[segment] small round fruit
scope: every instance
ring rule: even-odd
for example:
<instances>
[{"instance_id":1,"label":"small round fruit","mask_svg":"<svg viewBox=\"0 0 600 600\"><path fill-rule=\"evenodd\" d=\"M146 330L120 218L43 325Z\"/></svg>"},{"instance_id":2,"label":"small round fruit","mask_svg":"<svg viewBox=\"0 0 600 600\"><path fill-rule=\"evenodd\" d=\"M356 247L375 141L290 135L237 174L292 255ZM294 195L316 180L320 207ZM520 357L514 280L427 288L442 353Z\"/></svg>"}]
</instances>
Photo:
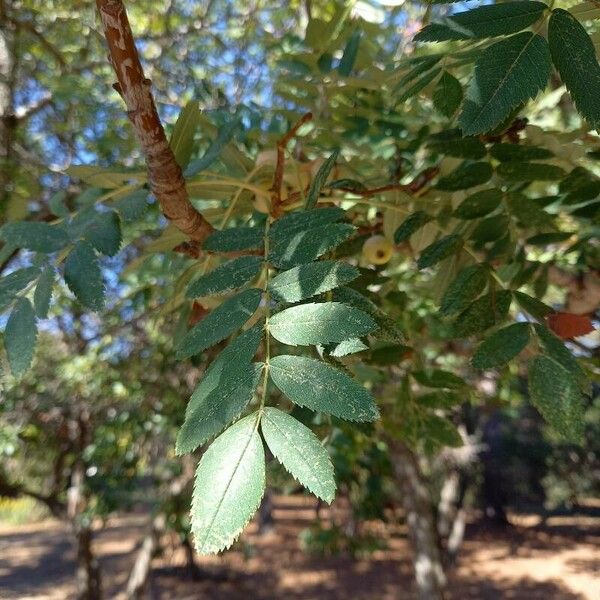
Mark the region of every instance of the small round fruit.
<instances>
[{"instance_id":1,"label":"small round fruit","mask_svg":"<svg viewBox=\"0 0 600 600\"><path fill-rule=\"evenodd\" d=\"M387 263L392 257L394 246L387 238L382 235L374 235L365 241L362 250L363 255L366 260L372 264L379 265Z\"/></svg>"}]
</instances>

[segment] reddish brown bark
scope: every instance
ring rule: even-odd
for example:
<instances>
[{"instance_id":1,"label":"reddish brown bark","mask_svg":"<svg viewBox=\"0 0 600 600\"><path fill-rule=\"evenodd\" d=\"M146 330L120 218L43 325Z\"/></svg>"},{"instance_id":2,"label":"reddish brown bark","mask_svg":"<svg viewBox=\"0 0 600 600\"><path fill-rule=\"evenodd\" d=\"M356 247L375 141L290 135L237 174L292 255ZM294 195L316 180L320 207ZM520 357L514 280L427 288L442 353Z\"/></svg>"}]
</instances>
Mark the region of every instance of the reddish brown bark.
<instances>
[{"instance_id":1,"label":"reddish brown bark","mask_svg":"<svg viewBox=\"0 0 600 600\"><path fill-rule=\"evenodd\" d=\"M151 188L159 203L163 214L172 221L174 225L193 240L202 242L214 229L193 206L190 202L182 172L170 147L158 115L151 89L151 81L145 77L122 0L95 0L103 25L111 61L115 70L118 82L115 87L122 97L127 107L127 112L146 159Z\"/></svg>"}]
</instances>

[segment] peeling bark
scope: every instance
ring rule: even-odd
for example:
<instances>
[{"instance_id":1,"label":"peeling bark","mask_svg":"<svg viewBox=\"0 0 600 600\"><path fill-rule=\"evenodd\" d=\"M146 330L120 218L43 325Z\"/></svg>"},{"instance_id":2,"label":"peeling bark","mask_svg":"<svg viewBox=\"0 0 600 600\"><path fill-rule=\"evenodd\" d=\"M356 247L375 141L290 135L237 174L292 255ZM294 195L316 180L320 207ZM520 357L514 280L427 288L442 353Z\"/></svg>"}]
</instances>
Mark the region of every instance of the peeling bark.
<instances>
[{"instance_id":1,"label":"peeling bark","mask_svg":"<svg viewBox=\"0 0 600 600\"><path fill-rule=\"evenodd\" d=\"M121 95L127 107L127 112L146 159L151 188L159 203L163 213L179 229L195 242L202 242L213 230L213 226L191 205L182 172L169 145L164 129L160 121L152 93L150 80L145 77L135 44L125 8L121 0L95 0L103 25L111 61L115 70L118 82L114 87Z\"/></svg>"}]
</instances>

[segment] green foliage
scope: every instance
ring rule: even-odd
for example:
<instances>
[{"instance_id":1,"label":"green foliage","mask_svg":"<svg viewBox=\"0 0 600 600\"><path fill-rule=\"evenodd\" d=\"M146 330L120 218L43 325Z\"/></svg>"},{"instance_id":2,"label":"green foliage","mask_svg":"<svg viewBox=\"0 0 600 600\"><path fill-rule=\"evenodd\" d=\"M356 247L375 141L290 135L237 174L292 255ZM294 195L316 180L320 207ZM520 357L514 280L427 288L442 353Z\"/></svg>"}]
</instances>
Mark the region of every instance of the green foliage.
<instances>
[{"instance_id":1,"label":"green foliage","mask_svg":"<svg viewBox=\"0 0 600 600\"><path fill-rule=\"evenodd\" d=\"M105 290L101 270L98 259L91 244L86 241L79 241L75 245L65 260L64 279L68 286L82 304L91 310L98 311L103 308L105 299Z\"/></svg>"},{"instance_id":2,"label":"green foliage","mask_svg":"<svg viewBox=\"0 0 600 600\"><path fill-rule=\"evenodd\" d=\"M305 203L305 210L309 210L315 208L321 191L334 166L339 154L338 150L333 152L321 166L315 176L312 182L307 195Z\"/></svg>"},{"instance_id":3,"label":"green foliage","mask_svg":"<svg viewBox=\"0 0 600 600\"><path fill-rule=\"evenodd\" d=\"M220 294L224 294L242 286L257 277L261 269L263 261L263 257L253 256L242 256L222 264L208 274L203 275L191 283L186 293L187 297L192 298Z\"/></svg>"},{"instance_id":4,"label":"green foliage","mask_svg":"<svg viewBox=\"0 0 600 600\"><path fill-rule=\"evenodd\" d=\"M55 279L55 269L51 266L47 266L42 272L38 280L35 291L33 301L35 312L37 317L43 319L47 318Z\"/></svg>"},{"instance_id":5,"label":"green foliage","mask_svg":"<svg viewBox=\"0 0 600 600\"><path fill-rule=\"evenodd\" d=\"M596 50L592 41L583 26L567 11L557 8L552 11L548 27L548 40L553 62L560 74L562 80L569 91L578 110L594 129L600 127L600 107L598 100L600 93L600 66L596 57Z\"/></svg>"},{"instance_id":6,"label":"green foliage","mask_svg":"<svg viewBox=\"0 0 600 600\"><path fill-rule=\"evenodd\" d=\"M472 265L462 269L446 290L440 304L440 313L447 316L455 314L465 309L484 290L488 280L488 273L484 266L478 265Z\"/></svg>"},{"instance_id":7,"label":"green foliage","mask_svg":"<svg viewBox=\"0 0 600 600\"><path fill-rule=\"evenodd\" d=\"M277 409L266 407L261 422L261 427L266 443L273 454L296 479L314 494L330 504L334 499L336 487L333 468L327 451L312 431L291 416Z\"/></svg>"},{"instance_id":8,"label":"green foliage","mask_svg":"<svg viewBox=\"0 0 600 600\"><path fill-rule=\"evenodd\" d=\"M397 229L394 234L394 240L397 245L407 240L420 229L426 225L432 219L429 215L423 211L418 211L408 216Z\"/></svg>"},{"instance_id":9,"label":"green foliage","mask_svg":"<svg viewBox=\"0 0 600 600\"><path fill-rule=\"evenodd\" d=\"M350 338L360 337L373 331L376 327L374 320L367 314L356 308L337 302L328 302L324 303L309 303L288 308L272 316L269 321L269 331L274 338L283 343L290 345L313 345L331 342L341 342Z\"/></svg>"},{"instance_id":10,"label":"green foliage","mask_svg":"<svg viewBox=\"0 0 600 600\"><path fill-rule=\"evenodd\" d=\"M4 225L0 231L0 238L7 244L16 248L24 248L45 253L52 253L61 250L68 244L69 240L66 230L62 226L41 222L15 222Z\"/></svg>"},{"instance_id":11,"label":"green foliage","mask_svg":"<svg viewBox=\"0 0 600 600\"><path fill-rule=\"evenodd\" d=\"M459 119L464 134L469 135L488 132L506 119L514 108L537 95L546 85L549 79L551 66L548 45L545 39L539 35L529 32L523 32L494 43L485 50L476 62L474 75L467 92L464 107Z\"/></svg>"},{"instance_id":12,"label":"green foliage","mask_svg":"<svg viewBox=\"0 0 600 600\"><path fill-rule=\"evenodd\" d=\"M516 323L497 331L485 340L477 349L472 359L472 363L475 368L482 369L488 369L503 366L515 357L527 346L530 336L530 325L527 323Z\"/></svg>"},{"instance_id":13,"label":"green foliage","mask_svg":"<svg viewBox=\"0 0 600 600\"><path fill-rule=\"evenodd\" d=\"M7 323L4 335L4 342L10 366L14 375L19 376L27 370L32 362L37 335L37 328L35 314L30 302L26 298L21 298L16 303L11 313Z\"/></svg>"},{"instance_id":14,"label":"green foliage","mask_svg":"<svg viewBox=\"0 0 600 600\"><path fill-rule=\"evenodd\" d=\"M179 345L176 356L180 359L184 359L199 353L226 338L240 328L257 310L262 297L261 289L252 288L239 293L228 299L205 317L186 334Z\"/></svg>"},{"instance_id":15,"label":"green foliage","mask_svg":"<svg viewBox=\"0 0 600 600\"><path fill-rule=\"evenodd\" d=\"M17 294L39 275L39 268L33 266L25 268L19 269L1 278L0 279L0 309L7 307L14 299Z\"/></svg>"},{"instance_id":16,"label":"green foliage","mask_svg":"<svg viewBox=\"0 0 600 600\"><path fill-rule=\"evenodd\" d=\"M452 117L455 114L463 100L463 89L458 79L448 72L444 70L435 88L433 94L433 100L434 106L439 113L448 118Z\"/></svg>"},{"instance_id":17,"label":"green foliage","mask_svg":"<svg viewBox=\"0 0 600 600\"><path fill-rule=\"evenodd\" d=\"M360 274L357 268L342 262L328 261L319 261L298 266L283 272L272 279L269 284L269 291L275 300L285 302L297 302L331 290L344 285L356 279Z\"/></svg>"},{"instance_id":18,"label":"green foliage","mask_svg":"<svg viewBox=\"0 0 600 600\"><path fill-rule=\"evenodd\" d=\"M438 190L449 191L455 191L468 189L488 182L491 178L493 173L491 165L486 162L471 162L465 161L450 174L440 178L436 186Z\"/></svg>"},{"instance_id":19,"label":"green foliage","mask_svg":"<svg viewBox=\"0 0 600 600\"><path fill-rule=\"evenodd\" d=\"M372 421L378 418L378 411L372 396L358 383L344 373L329 365L317 360L301 356L282 355L272 358L270 362L270 376L277 387L295 404L352 421Z\"/></svg>"},{"instance_id":20,"label":"green foliage","mask_svg":"<svg viewBox=\"0 0 600 600\"><path fill-rule=\"evenodd\" d=\"M546 356L537 356L531 363L529 369L529 391L533 403L553 428L570 441L579 442L582 436L583 418L583 398L577 381L570 372L554 359Z\"/></svg>"},{"instance_id":21,"label":"green foliage","mask_svg":"<svg viewBox=\"0 0 600 600\"><path fill-rule=\"evenodd\" d=\"M450 234L436 241L424 249L421 254L417 263L418 268L422 269L433 266L442 260L458 252L462 246L463 242L462 237L456 234Z\"/></svg>"},{"instance_id":22,"label":"green foliage","mask_svg":"<svg viewBox=\"0 0 600 600\"><path fill-rule=\"evenodd\" d=\"M454 216L458 218L467 220L476 219L487 215L495 210L501 203L503 196L502 191L496 188L483 190L470 195L455 209Z\"/></svg>"},{"instance_id":23,"label":"green foliage","mask_svg":"<svg viewBox=\"0 0 600 600\"><path fill-rule=\"evenodd\" d=\"M535 23L546 9L547 5L541 2L524 0L519 0L506 3L482 6L463 12L456 13L440 21L428 25L415 36L415 41L430 42L436 42L448 40L455 40L478 39L506 35L520 31Z\"/></svg>"},{"instance_id":24,"label":"green foliage","mask_svg":"<svg viewBox=\"0 0 600 600\"><path fill-rule=\"evenodd\" d=\"M211 234L204 242L203 246L207 251L214 252L233 252L260 249L264 242L262 229L255 227L237 227L216 231Z\"/></svg>"},{"instance_id":25,"label":"green foliage","mask_svg":"<svg viewBox=\"0 0 600 600\"><path fill-rule=\"evenodd\" d=\"M197 468L193 493L191 515L193 532L197 551L202 554L218 552L230 546L241 532L257 509L264 492L265 484L265 458L262 442L257 430L258 415L256 413L241 420L221 434L205 452Z\"/></svg>"}]
</instances>

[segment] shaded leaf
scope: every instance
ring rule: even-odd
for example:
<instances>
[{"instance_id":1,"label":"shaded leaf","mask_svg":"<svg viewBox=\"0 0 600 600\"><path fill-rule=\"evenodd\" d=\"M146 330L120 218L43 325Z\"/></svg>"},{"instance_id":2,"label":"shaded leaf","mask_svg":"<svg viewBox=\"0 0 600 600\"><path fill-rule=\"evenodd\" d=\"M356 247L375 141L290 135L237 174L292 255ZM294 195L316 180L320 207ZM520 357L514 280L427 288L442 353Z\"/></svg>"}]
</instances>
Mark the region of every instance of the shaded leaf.
<instances>
[{"instance_id":1,"label":"shaded leaf","mask_svg":"<svg viewBox=\"0 0 600 600\"><path fill-rule=\"evenodd\" d=\"M350 36L345 47L337 69L339 74L343 76L349 76L351 73L355 63L361 39L361 33L359 30L355 30Z\"/></svg>"},{"instance_id":2,"label":"shaded leaf","mask_svg":"<svg viewBox=\"0 0 600 600\"><path fill-rule=\"evenodd\" d=\"M552 59L578 110L594 129L598 129L600 125L600 104L597 100L600 96L600 66L596 57L596 50L590 37L583 26L568 11L558 8L552 11L548 27L548 38Z\"/></svg>"},{"instance_id":3,"label":"shaded leaf","mask_svg":"<svg viewBox=\"0 0 600 600\"><path fill-rule=\"evenodd\" d=\"M556 181L561 179L566 176L566 172L561 168L555 165L540 163L508 162L500 164L497 168L497 173L503 178L509 181Z\"/></svg>"},{"instance_id":4,"label":"shaded leaf","mask_svg":"<svg viewBox=\"0 0 600 600\"><path fill-rule=\"evenodd\" d=\"M487 132L504 121L515 107L532 98L545 88L549 79L551 67L548 45L544 38L531 32L523 32L497 42L486 48L476 63L474 74L468 89L459 122L465 135L472 135Z\"/></svg>"},{"instance_id":5,"label":"shaded leaf","mask_svg":"<svg viewBox=\"0 0 600 600\"><path fill-rule=\"evenodd\" d=\"M455 234L445 236L429 245L422 251L417 263L418 268L422 269L433 266L442 260L454 254L459 251L463 244L462 236Z\"/></svg>"},{"instance_id":6,"label":"shaded leaf","mask_svg":"<svg viewBox=\"0 0 600 600\"><path fill-rule=\"evenodd\" d=\"M582 395L577 383L571 374L556 361L546 356L538 356L531 361L529 368L529 392L533 403L545 419L556 431L569 440L577 442L582 441L584 424L583 417L584 408Z\"/></svg>"},{"instance_id":7,"label":"shaded leaf","mask_svg":"<svg viewBox=\"0 0 600 600\"><path fill-rule=\"evenodd\" d=\"M55 279L55 271L53 266L47 266L42 273L37 283L33 298L34 302L35 313L37 317L43 319L47 318L49 308Z\"/></svg>"},{"instance_id":8,"label":"shaded leaf","mask_svg":"<svg viewBox=\"0 0 600 600\"><path fill-rule=\"evenodd\" d=\"M423 211L416 211L407 217L397 229L394 234L394 241L397 245L407 240L416 232L432 220L432 217Z\"/></svg>"},{"instance_id":9,"label":"shaded leaf","mask_svg":"<svg viewBox=\"0 0 600 600\"><path fill-rule=\"evenodd\" d=\"M199 353L224 339L239 329L257 310L262 297L262 290L252 288L241 292L226 300L206 316L185 335L177 351L177 359L184 359Z\"/></svg>"},{"instance_id":10,"label":"shaded leaf","mask_svg":"<svg viewBox=\"0 0 600 600\"><path fill-rule=\"evenodd\" d=\"M305 202L305 210L309 210L316 207L320 193L330 173L334 166L340 151L336 149L320 167L311 183Z\"/></svg>"},{"instance_id":11,"label":"shaded leaf","mask_svg":"<svg viewBox=\"0 0 600 600\"><path fill-rule=\"evenodd\" d=\"M432 99L435 109L444 116L450 118L455 114L463 100L463 91L460 82L448 72L444 71L434 90Z\"/></svg>"},{"instance_id":12,"label":"shaded leaf","mask_svg":"<svg viewBox=\"0 0 600 600\"><path fill-rule=\"evenodd\" d=\"M270 362L270 375L276 386L291 400L298 405L329 414L351 421L373 421L378 418L379 413L371 394L357 382L344 373L329 365L317 360L300 356L288 356L284 355L272 358Z\"/></svg>"},{"instance_id":13,"label":"shaded leaf","mask_svg":"<svg viewBox=\"0 0 600 600\"><path fill-rule=\"evenodd\" d=\"M33 358L37 336L37 328L35 315L32 306L28 299L24 298L20 298L16 303L8 319L4 335L4 342L11 370L14 375L18 376L25 372L30 366Z\"/></svg>"},{"instance_id":14,"label":"shaded leaf","mask_svg":"<svg viewBox=\"0 0 600 600\"><path fill-rule=\"evenodd\" d=\"M542 160L551 158L554 156L552 152L545 148L534 146L528 146L521 144L497 143L492 146L490 153L494 158L502 162L509 162L513 161L526 162L534 160Z\"/></svg>"},{"instance_id":15,"label":"shaded leaf","mask_svg":"<svg viewBox=\"0 0 600 600\"><path fill-rule=\"evenodd\" d=\"M207 395L194 403L194 409L188 412L185 420L177 436L176 450L178 454L185 454L193 451L212 437L221 431L243 412L250 401L259 381L263 365L254 363L244 363L240 364L230 363L224 372L215 388Z\"/></svg>"},{"instance_id":16,"label":"shaded leaf","mask_svg":"<svg viewBox=\"0 0 600 600\"><path fill-rule=\"evenodd\" d=\"M493 4L482 6L466 11L456 13L426 26L415 36L414 40L422 42L435 42L451 40L458 40L479 39L506 35L520 31L528 27L537 21L548 7L542 2L523 0L518 0L500 4Z\"/></svg>"},{"instance_id":17,"label":"shaded leaf","mask_svg":"<svg viewBox=\"0 0 600 600\"><path fill-rule=\"evenodd\" d=\"M462 311L484 290L488 280L488 271L483 265L471 265L461 270L456 277L448 287L441 300L440 311L442 315L451 315Z\"/></svg>"},{"instance_id":18,"label":"shaded leaf","mask_svg":"<svg viewBox=\"0 0 600 600\"><path fill-rule=\"evenodd\" d=\"M502 366L519 354L528 345L530 334L530 327L529 323L515 323L505 328L498 330L483 342L477 349L472 359L472 365L478 369L487 369Z\"/></svg>"},{"instance_id":19,"label":"shaded leaf","mask_svg":"<svg viewBox=\"0 0 600 600\"><path fill-rule=\"evenodd\" d=\"M15 297L17 293L23 289L40 274L40 268L32 266L17 270L7 275L0 278L0 311L2 311Z\"/></svg>"},{"instance_id":20,"label":"shaded leaf","mask_svg":"<svg viewBox=\"0 0 600 600\"><path fill-rule=\"evenodd\" d=\"M537 319L542 319L555 310L538 299L521 292L515 290L514 296L518 303L524 310Z\"/></svg>"},{"instance_id":21,"label":"shaded leaf","mask_svg":"<svg viewBox=\"0 0 600 600\"><path fill-rule=\"evenodd\" d=\"M259 274L263 263L263 258L256 256L242 256L221 264L212 271L202 276L191 283L186 293L187 298L192 298L227 293L234 289L239 288L253 279Z\"/></svg>"},{"instance_id":22,"label":"shaded leaf","mask_svg":"<svg viewBox=\"0 0 600 600\"><path fill-rule=\"evenodd\" d=\"M96 250L102 254L109 256L113 256L118 253L122 240L120 221L118 214L113 209L106 212L96 213L94 218L85 229L84 238L92 244Z\"/></svg>"},{"instance_id":23,"label":"shaded leaf","mask_svg":"<svg viewBox=\"0 0 600 600\"><path fill-rule=\"evenodd\" d=\"M454 216L461 219L467 220L479 218L484 216L495 210L501 203L503 196L502 190L494 189L483 190L470 195L455 209Z\"/></svg>"},{"instance_id":24,"label":"shaded leaf","mask_svg":"<svg viewBox=\"0 0 600 600\"><path fill-rule=\"evenodd\" d=\"M65 229L59 226L43 222L31 222L22 221L8 223L0 229L0 237L8 244L18 248L24 248L35 251L45 253L52 253L60 250L68 245L69 239Z\"/></svg>"},{"instance_id":25,"label":"shaded leaf","mask_svg":"<svg viewBox=\"0 0 600 600\"><path fill-rule=\"evenodd\" d=\"M322 261L300 265L281 273L271 280L269 284L269 290L276 301L296 302L325 292L348 283L358 277L360 273L356 267L341 262L331 261Z\"/></svg>"},{"instance_id":26,"label":"shaded leaf","mask_svg":"<svg viewBox=\"0 0 600 600\"><path fill-rule=\"evenodd\" d=\"M66 258L64 270L64 278L69 288L83 305L95 311L101 310L104 305L105 290L100 265L97 257L91 244L86 241L79 241L74 247Z\"/></svg>"},{"instance_id":27,"label":"shaded leaf","mask_svg":"<svg viewBox=\"0 0 600 600\"><path fill-rule=\"evenodd\" d=\"M471 162L465 161L452 172L446 176L440 178L435 186L437 189L445 191L457 191L473 187L484 184L491 179L493 172L491 165L486 162Z\"/></svg>"},{"instance_id":28,"label":"shaded leaf","mask_svg":"<svg viewBox=\"0 0 600 600\"><path fill-rule=\"evenodd\" d=\"M432 369L434 370L422 371L414 371L412 374L415 379L423 386L435 388L456 389L466 386L464 380L451 372L439 369Z\"/></svg>"},{"instance_id":29,"label":"shaded leaf","mask_svg":"<svg viewBox=\"0 0 600 600\"><path fill-rule=\"evenodd\" d=\"M457 317L453 324L452 331L453 337L466 337L480 333L504 320L508 313L512 298L511 292L507 290L497 291L491 292L476 300Z\"/></svg>"},{"instance_id":30,"label":"shaded leaf","mask_svg":"<svg viewBox=\"0 0 600 600\"><path fill-rule=\"evenodd\" d=\"M236 227L213 232L203 243L203 249L210 252L230 252L259 249L264 245L264 232L261 228L253 227Z\"/></svg>"}]
</instances>

